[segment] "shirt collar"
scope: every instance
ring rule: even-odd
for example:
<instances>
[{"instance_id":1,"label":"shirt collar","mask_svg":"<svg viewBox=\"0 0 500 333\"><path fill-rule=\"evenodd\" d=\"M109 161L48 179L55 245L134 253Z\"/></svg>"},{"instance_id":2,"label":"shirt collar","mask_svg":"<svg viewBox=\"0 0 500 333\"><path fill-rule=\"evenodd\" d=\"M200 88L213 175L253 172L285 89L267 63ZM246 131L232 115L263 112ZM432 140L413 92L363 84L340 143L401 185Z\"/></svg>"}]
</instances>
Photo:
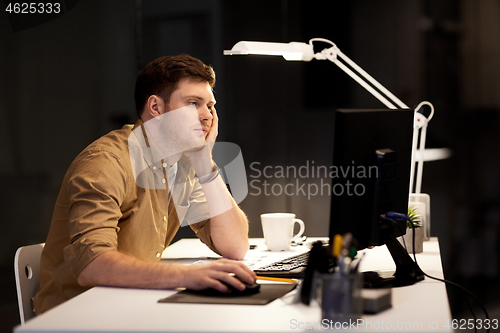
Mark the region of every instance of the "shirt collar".
<instances>
[{"instance_id":1,"label":"shirt collar","mask_svg":"<svg viewBox=\"0 0 500 333\"><path fill-rule=\"evenodd\" d=\"M153 156L161 156L162 154L160 150L154 142L149 140L147 134L145 126L143 121L139 118L132 127L132 131L140 126L141 130L137 132L139 132L143 135L147 149L150 149L157 154L151 155ZM170 167L177 163L181 158L183 154L179 152L179 154L172 156L168 156L162 159L161 162L163 164L164 160L168 165ZM153 168L154 161L148 161L151 159L146 157L145 155L152 156L144 152L146 161L149 167Z\"/></svg>"}]
</instances>

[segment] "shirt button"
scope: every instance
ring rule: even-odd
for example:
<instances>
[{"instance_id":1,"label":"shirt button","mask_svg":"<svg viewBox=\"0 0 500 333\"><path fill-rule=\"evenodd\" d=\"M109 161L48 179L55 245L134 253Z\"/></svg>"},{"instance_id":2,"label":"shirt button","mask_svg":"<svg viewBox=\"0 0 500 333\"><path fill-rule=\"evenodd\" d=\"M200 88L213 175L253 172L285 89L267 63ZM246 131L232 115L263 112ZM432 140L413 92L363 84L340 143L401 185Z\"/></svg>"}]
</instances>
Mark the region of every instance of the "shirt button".
<instances>
[{"instance_id":1,"label":"shirt button","mask_svg":"<svg viewBox=\"0 0 500 333\"><path fill-rule=\"evenodd\" d=\"M161 255L161 253L159 252L157 252L156 256L158 259Z\"/></svg>"},{"instance_id":2,"label":"shirt button","mask_svg":"<svg viewBox=\"0 0 500 333\"><path fill-rule=\"evenodd\" d=\"M167 220L167 217L165 216L164 215L163 219L166 223Z\"/></svg>"},{"instance_id":3,"label":"shirt button","mask_svg":"<svg viewBox=\"0 0 500 333\"><path fill-rule=\"evenodd\" d=\"M165 184L166 182L166 180L164 179L162 179L162 183Z\"/></svg>"},{"instance_id":4,"label":"shirt button","mask_svg":"<svg viewBox=\"0 0 500 333\"><path fill-rule=\"evenodd\" d=\"M156 166L153 166L152 169L155 170L157 169Z\"/></svg>"}]
</instances>

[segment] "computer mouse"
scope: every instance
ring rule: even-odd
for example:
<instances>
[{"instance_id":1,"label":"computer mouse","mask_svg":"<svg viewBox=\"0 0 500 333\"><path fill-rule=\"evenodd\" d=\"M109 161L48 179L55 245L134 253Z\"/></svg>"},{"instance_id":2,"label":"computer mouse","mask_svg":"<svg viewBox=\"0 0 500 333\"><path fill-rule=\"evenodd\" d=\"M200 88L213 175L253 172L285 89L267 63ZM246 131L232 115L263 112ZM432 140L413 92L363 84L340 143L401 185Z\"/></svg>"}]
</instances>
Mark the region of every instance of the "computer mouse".
<instances>
[{"instance_id":1,"label":"computer mouse","mask_svg":"<svg viewBox=\"0 0 500 333\"><path fill-rule=\"evenodd\" d=\"M256 283L249 284L242 282L246 286L244 290L239 290L234 287L230 285L226 284L230 290L230 293L225 293L212 288L208 288L203 290L193 291L195 290L190 290L190 292L206 296L229 297L245 296L255 294L259 292L260 288L260 284Z\"/></svg>"},{"instance_id":2,"label":"computer mouse","mask_svg":"<svg viewBox=\"0 0 500 333\"><path fill-rule=\"evenodd\" d=\"M244 286L245 284L245 289L243 290L239 290L233 287L234 286L226 285L229 287L230 291L230 295L237 296L241 296L254 294L259 292L261 285L256 282L249 284L243 282Z\"/></svg>"}]
</instances>

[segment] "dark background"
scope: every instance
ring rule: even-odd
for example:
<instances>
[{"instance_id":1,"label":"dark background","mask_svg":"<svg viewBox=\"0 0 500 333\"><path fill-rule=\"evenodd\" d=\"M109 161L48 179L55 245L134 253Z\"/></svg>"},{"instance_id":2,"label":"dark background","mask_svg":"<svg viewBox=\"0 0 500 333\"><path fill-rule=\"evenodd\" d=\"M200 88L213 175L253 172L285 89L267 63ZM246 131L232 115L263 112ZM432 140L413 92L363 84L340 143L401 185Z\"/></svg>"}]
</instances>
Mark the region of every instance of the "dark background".
<instances>
[{"instance_id":1,"label":"dark background","mask_svg":"<svg viewBox=\"0 0 500 333\"><path fill-rule=\"evenodd\" d=\"M260 169L266 166L330 165L332 160L333 132L332 111L337 108L379 108L384 106L329 61L287 62L279 57L247 56L223 56L223 50L242 40L285 42L294 41L306 42L311 38L320 37L332 40L348 56L410 106L429 99L437 109L428 129L427 148L451 148L453 155L450 159L425 163L422 191L431 195L432 235L439 237L445 277L463 285L475 293L490 311L490 317L499 318L499 296L500 152L499 148L500 80L500 2L496 0L362 0L340 1L258 0L246 1L210 0L155 1L66 1L63 14L26 29L2 9L0 16L0 222L0 331L9 332L19 321L13 269L14 253L18 247L45 241L52 210L64 173L74 157L87 145L100 136L135 120L133 93L136 74L145 64L161 55L189 53L214 66L217 75L216 96L221 125L219 140L237 143L241 148L249 179L257 174L248 167L254 162L260 162ZM241 205L250 219L250 237L262 237L259 215L265 212L292 211L305 221L307 236L326 236L328 229L330 195L325 194L312 197L256 194L253 188ZM453 288L447 288L453 317L459 319L471 317L463 299ZM287 179L273 178L268 183L286 185ZM304 179L305 183L318 183L320 179ZM317 52L328 45L317 43ZM190 236L184 227L181 235Z\"/></svg>"}]
</instances>

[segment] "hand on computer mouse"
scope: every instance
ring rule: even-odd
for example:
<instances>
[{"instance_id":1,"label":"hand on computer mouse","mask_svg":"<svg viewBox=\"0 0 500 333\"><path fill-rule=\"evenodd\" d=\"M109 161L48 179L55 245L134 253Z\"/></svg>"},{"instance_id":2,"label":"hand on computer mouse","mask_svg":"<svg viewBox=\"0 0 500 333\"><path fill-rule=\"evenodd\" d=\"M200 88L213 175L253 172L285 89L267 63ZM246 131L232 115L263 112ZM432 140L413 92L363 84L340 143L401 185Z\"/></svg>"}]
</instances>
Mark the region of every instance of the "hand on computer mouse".
<instances>
[{"instance_id":1,"label":"hand on computer mouse","mask_svg":"<svg viewBox=\"0 0 500 333\"><path fill-rule=\"evenodd\" d=\"M221 259L207 264L190 266L183 266L181 274L186 288L193 290L202 290L210 288L217 290L224 293L230 293L230 286L236 290L242 291L246 289L245 284L251 284L255 282L257 278L256 274L244 264L237 261L225 259Z\"/></svg>"},{"instance_id":2,"label":"hand on computer mouse","mask_svg":"<svg viewBox=\"0 0 500 333\"><path fill-rule=\"evenodd\" d=\"M200 290L189 290L199 295L217 297L237 297L250 295L258 293L260 290L261 285L255 282L251 284L244 284L244 289L240 290L230 285L226 285L229 291L227 292L222 292L218 290L211 288Z\"/></svg>"},{"instance_id":3,"label":"hand on computer mouse","mask_svg":"<svg viewBox=\"0 0 500 333\"><path fill-rule=\"evenodd\" d=\"M260 284L256 283L258 282L254 282L250 284L244 283L244 289L237 289L232 286L228 285L230 291L229 294L231 294L235 296L240 296L254 294L260 291Z\"/></svg>"}]
</instances>

